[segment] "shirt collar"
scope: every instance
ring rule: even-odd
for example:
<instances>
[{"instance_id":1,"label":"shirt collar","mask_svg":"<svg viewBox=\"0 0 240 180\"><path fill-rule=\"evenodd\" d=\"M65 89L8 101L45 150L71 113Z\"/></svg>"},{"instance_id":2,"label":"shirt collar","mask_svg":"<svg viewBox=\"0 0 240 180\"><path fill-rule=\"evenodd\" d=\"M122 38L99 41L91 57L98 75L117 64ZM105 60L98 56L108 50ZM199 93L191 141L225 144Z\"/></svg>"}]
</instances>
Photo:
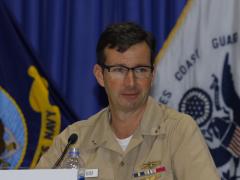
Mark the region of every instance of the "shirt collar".
<instances>
[{"instance_id":1,"label":"shirt collar","mask_svg":"<svg viewBox=\"0 0 240 180\"><path fill-rule=\"evenodd\" d=\"M100 112L95 115L98 118L96 119L95 120L94 127L92 128L92 132L87 141L84 141L87 143L84 145L86 148L87 149L91 149L96 148L110 142L116 141L114 138L113 133L111 129L109 121L110 113L109 107L105 108Z\"/></svg>"},{"instance_id":2,"label":"shirt collar","mask_svg":"<svg viewBox=\"0 0 240 180\"><path fill-rule=\"evenodd\" d=\"M165 133L164 122L166 118L165 108L164 106L160 104L155 100L151 97L149 96L146 108L144 113L143 118L140 125L140 130L143 135L160 135L160 134L164 135Z\"/></svg>"},{"instance_id":3,"label":"shirt collar","mask_svg":"<svg viewBox=\"0 0 240 180\"><path fill-rule=\"evenodd\" d=\"M166 116L164 112L165 106L161 105L151 97L149 97L148 100L146 108L144 113L143 118L138 129L136 131L138 135L149 135L153 136L164 135L165 133L164 126L164 122L166 118ZM108 106L96 115L97 117L95 127L93 127L92 132L86 145L87 149L89 149L96 148L100 146L104 146L104 144L113 144L117 143L116 139L115 139L109 122L110 118L110 110ZM111 147L114 148L115 146Z\"/></svg>"}]
</instances>

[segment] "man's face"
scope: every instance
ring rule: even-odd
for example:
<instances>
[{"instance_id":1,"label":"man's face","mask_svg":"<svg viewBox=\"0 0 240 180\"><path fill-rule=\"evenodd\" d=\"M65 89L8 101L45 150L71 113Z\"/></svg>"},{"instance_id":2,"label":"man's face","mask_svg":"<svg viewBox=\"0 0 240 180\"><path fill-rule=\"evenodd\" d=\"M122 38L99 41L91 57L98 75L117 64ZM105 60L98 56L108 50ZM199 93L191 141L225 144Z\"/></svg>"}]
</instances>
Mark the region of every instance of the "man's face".
<instances>
[{"instance_id":1,"label":"man's face","mask_svg":"<svg viewBox=\"0 0 240 180\"><path fill-rule=\"evenodd\" d=\"M102 68L97 64L95 67L95 75L100 85L104 87L108 96L109 103L111 108L123 111L123 112L127 112L136 110L144 106L146 103L149 93L153 77L153 73L151 73L149 77L145 78L138 78L134 75L133 71L129 71L125 76L121 77L116 77L110 72L105 68L102 72ZM151 56L149 46L144 42L132 46L124 52L119 52L115 49L106 48L104 52L106 59L105 64L109 66L116 65L122 65L130 68L140 66L151 66L150 60Z\"/></svg>"}]
</instances>

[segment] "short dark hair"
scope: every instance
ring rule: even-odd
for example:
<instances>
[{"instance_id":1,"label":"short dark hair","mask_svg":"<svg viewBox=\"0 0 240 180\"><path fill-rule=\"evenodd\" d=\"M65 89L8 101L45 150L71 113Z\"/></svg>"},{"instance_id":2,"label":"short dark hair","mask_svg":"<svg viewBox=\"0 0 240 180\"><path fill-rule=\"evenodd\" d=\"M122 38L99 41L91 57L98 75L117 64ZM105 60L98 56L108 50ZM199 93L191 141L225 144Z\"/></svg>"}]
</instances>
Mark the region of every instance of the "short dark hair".
<instances>
[{"instance_id":1,"label":"short dark hair","mask_svg":"<svg viewBox=\"0 0 240 180\"><path fill-rule=\"evenodd\" d=\"M151 33L150 32L146 32L143 28L136 24L132 22L124 22L126 23L122 23L114 24L106 28L106 30L101 34L99 39L98 42L96 50L97 56L97 62L99 65L103 65L105 63L105 59L104 50L106 47L111 48L116 48L120 52L124 52L133 45L138 44L136 43L144 42L148 45L151 52L151 65L155 64L154 63L155 43L155 39Z\"/></svg>"}]
</instances>

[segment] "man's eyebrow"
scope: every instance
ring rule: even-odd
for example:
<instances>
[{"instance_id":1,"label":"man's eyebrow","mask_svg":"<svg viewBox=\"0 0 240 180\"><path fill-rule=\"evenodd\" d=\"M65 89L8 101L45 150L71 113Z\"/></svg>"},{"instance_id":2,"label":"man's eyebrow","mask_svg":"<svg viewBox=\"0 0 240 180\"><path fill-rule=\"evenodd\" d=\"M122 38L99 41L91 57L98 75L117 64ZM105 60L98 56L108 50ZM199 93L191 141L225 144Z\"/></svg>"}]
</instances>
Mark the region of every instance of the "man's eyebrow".
<instances>
[{"instance_id":1,"label":"man's eyebrow","mask_svg":"<svg viewBox=\"0 0 240 180\"><path fill-rule=\"evenodd\" d=\"M151 66L151 64L138 64L134 66L129 66L125 64L113 64L111 65L107 64L105 65L112 66L121 66L131 68L137 67L141 67L144 66L142 67Z\"/></svg>"}]
</instances>

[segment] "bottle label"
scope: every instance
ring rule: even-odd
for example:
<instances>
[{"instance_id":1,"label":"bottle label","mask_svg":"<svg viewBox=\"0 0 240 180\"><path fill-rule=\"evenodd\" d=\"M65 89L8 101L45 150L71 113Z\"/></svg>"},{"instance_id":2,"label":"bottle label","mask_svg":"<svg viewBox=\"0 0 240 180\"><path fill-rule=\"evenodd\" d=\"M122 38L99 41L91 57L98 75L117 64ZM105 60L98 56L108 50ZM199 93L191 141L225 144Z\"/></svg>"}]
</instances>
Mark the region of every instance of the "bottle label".
<instances>
[{"instance_id":1,"label":"bottle label","mask_svg":"<svg viewBox=\"0 0 240 180\"><path fill-rule=\"evenodd\" d=\"M80 180L85 180L85 177L81 176L77 179Z\"/></svg>"}]
</instances>

